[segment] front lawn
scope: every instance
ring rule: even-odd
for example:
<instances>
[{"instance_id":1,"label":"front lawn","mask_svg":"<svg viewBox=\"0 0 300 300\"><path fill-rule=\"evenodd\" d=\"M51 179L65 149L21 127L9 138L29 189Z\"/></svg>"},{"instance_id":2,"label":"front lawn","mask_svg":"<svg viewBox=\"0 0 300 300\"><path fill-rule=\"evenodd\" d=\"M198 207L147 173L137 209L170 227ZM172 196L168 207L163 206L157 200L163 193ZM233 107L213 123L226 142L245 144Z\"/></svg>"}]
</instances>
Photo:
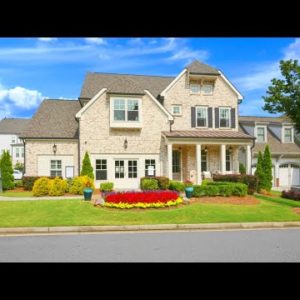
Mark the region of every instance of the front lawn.
<instances>
[{"instance_id":1,"label":"front lawn","mask_svg":"<svg viewBox=\"0 0 300 300\"><path fill-rule=\"evenodd\" d=\"M0 196L9 197L33 197L33 195L32 191L13 190L10 190L0 193Z\"/></svg>"},{"instance_id":2,"label":"front lawn","mask_svg":"<svg viewBox=\"0 0 300 300\"><path fill-rule=\"evenodd\" d=\"M91 203L80 200L57 200L49 201L45 200L29 201L0 201L0 227L22 227L45 226L105 225L125 225L148 224L178 224L230 222L289 221L300 221L300 216L291 210L290 200L283 200L265 197L266 196L258 196L260 203L256 205L242 205L199 203L190 204L168 209L130 210L124 210L94 207ZM300 206L300 202L295 202L296 205Z\"/></svg>"}]
</instances>

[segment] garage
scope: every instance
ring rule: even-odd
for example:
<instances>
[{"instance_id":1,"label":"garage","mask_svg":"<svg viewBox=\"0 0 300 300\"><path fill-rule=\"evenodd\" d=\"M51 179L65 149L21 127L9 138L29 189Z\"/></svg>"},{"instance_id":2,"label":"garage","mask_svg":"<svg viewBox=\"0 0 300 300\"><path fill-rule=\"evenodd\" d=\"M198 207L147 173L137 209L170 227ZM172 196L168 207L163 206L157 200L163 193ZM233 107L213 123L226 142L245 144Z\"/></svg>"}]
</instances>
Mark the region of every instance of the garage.
<instances>
[{"instance_id":1,"label":"garage","mask_svg":"<svg viewBox=\"0 0 300 300\"><path fill-rule=\"evenodd\" d=\"M300 184L300 166L296 164L292 163L284 163L286 164L281 164L279 167L279 185L285 187L285 186L298 185Z\"/></svg>"}]
</instances>

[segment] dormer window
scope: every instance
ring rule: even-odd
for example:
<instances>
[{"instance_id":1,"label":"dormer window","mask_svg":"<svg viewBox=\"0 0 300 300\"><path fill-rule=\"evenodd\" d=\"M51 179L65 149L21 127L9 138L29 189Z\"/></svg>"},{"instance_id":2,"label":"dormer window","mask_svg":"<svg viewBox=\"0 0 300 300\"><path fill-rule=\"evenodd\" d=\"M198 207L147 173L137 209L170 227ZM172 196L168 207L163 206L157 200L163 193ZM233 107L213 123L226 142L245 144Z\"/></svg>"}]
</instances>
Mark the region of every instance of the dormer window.
<instances>
[{"instance_id":1,"label":"dormer window","mask_svg":"<svg viewBox=\"0 0 300 300\"><path fill-rule=\"evenodd\" d=\"M263 143L266 142L266 127L257 127L257 132L256 136L257 138L257 142Z\"/></svg>"},{"instance_id":2,"label":"dormer window","mask_svg":"<svg viewBox=\"0 0 300 300\"><path fill-rule=\"evenodd\" d=\"M195 94L200 94L200 84L198 83L190 83L190 93Z\"/></svg>"},{"instance_id":3,"label":"dormer window","mask_svg":"<svg viewBox=\"0 0 300 300\"><path fill-rule=\"evenodd\" d=\"M283 142L286 143L293 143L293 128L291 127L284 127L283 130Z\"/></svg>"},{"instance_id":4,"label":"dormer window","mask_svg":"<svg viewBox=\"0 0 300 300\"><path fill-rule=\"evenodd\" d=\"M212 82L204 82L201 89L203 95L212 95L213 93L213 89L214 87Z\"/></svg>"}]
</instances>

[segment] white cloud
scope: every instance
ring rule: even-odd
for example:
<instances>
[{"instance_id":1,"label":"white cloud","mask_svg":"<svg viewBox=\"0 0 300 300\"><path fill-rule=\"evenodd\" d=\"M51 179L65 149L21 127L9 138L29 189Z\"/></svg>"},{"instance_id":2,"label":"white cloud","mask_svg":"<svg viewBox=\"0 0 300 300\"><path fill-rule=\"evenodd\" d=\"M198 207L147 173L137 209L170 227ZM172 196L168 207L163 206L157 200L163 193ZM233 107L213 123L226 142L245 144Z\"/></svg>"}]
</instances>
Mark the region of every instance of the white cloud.
<instances>
[{"instance_id":1,"label":"white cloud","mask_svg":"<svg viewBox=\"0 0 300 300\"><path fill-rule=\"evenodd\" d=\"M10 117L11 115L11 110L9 105L5 103L3 104L1 104L0 109L0 120L4 118L5 117Z\"/></svg>"},{"instance_id":2,"label":"white cloud","mask_svg":"<svg viewBox=\"0 0 300 300\"><path fill-rule=\"evenodd\" d=\"M85 41L90 44L103 45L104 45L108 43L104 40L106 39L100 38L85 38Z\"/></svg>"},{"instance_id":3,"label":"white cloud","mask_svg":"<svg viewBox=\"0 0 300 300\"><path fill-rule=\"evenodd\" d=\"M192 50L186 47L174 53L170 58L170 60L186 60L189 62L194 59L198 59L202 61L208 59L209 55L208 51L202 50Z\"/></svg>"},{"instance_id":4,"label":"white cloud","mask_svg":"<svg viewBox=\"0 0 300 300\"><path fill-rule=\"evenodd\" d=\"M296 38L294 42L289 45L288 46L288 47L284 49L284 55L283 59L286 60L291 59L295 59L300 60L300 38Z\"/></svg>"},{"instance_id":5,"label":"white cloud","mask_svg":"<svg viewBox=\"0 0 300 300\"><path fill-rule=\"evenodd\" d=\"M38 38L39 41L49 43L49 42L53 42L57 41L57 38L49 38L43 37L45 38Z\"/></svg>"}]
</instances>

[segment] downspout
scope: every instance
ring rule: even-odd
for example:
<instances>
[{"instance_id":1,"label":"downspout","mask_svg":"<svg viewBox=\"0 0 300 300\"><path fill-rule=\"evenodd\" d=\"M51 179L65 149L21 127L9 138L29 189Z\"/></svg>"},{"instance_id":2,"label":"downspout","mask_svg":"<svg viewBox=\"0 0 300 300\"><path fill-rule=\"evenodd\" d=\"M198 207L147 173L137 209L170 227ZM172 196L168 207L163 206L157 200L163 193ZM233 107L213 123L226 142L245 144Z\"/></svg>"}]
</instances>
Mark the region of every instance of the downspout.
<instances>
[{"instance_id":1,"label":"downspout","mask_svg":"<svg viewBox=\"0 0 300 300\"><path fill-rule=\"evenodd\" d=\"M80 119L78 119L78 176L80 176Z\"/></svg>"},{"instance_id":2,"label":"downspout","mask_svg":"<svg viewBox=\"0 0 300 300\"><path fill-rule=\"evenodd\" d=\"M174 124L174 120L169 120L169 125L170 125L169 129L170 127L170 132L172 132L172 125Z\"/></svg>"},{"instance_id":3,"label":"downspout","mask_svg":"<svg viewBox=\"0 0 300 300\"><path fill-rule=\"evenodd\" d=\"M23 139L24 149L24 162L23 175L26 173L26 149L25 145L26 147L25 139Z\"/></svg>"}]
</instances>

